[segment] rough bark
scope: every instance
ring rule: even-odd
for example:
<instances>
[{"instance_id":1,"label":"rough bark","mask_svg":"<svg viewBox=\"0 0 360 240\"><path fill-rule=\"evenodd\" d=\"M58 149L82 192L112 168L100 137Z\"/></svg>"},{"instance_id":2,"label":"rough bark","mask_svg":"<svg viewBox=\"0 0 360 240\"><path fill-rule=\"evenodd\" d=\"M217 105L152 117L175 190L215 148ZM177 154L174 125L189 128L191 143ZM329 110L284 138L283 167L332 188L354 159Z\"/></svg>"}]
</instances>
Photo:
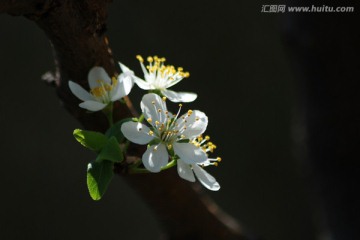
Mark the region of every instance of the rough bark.
<instances>
[{"instance_id":1,"label":"rough bark","mask_svg":"<svg viewBox=\"0 0 360 240\"><path fill-rule=\"evenodd\" d=\"M113 59L106 35L106 28L107 6L110 0L3 0L0 4L0 13L7 13L17 16L24 16L33 21L45 32L52 44L55 56L56 70L54 74L46 74L45 78L55 86L59 97L62 101L65 108L89 130L105 131L109 125L102 113L94 113L90 114L78 107L79 100L72 95L67 84L69 80L75 81L87 89L87 75L90 68L94 66L103 66L110 75L117 74L117 67ZM171 170L157 174L128 175L122 166L118 165L114 171L138 192L153 210L164 227L165 234L168 239L248 239L243 233L238 223L228 215L222 212L219 208L201 189L197 184L191 184L179 178L174 170ZM136 114L128 97L125 104L116 104L114 111L115 121ZM140 156L145 149L132 144L130 153ZM149 186L154 186L150 190Z\"/></svg>"}]
</instances>

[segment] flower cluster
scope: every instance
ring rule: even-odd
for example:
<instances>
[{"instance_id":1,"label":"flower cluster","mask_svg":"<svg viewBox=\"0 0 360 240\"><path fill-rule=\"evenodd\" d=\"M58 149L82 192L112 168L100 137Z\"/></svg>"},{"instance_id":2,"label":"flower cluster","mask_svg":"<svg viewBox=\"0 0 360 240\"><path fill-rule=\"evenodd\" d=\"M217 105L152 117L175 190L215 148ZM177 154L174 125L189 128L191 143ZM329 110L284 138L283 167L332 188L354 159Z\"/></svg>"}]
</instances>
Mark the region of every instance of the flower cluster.
<instances>
[{"instance_id":1,"label":"flower cluster","mask_svg":"<svg viewBox=\"0 0 360 240\"><path fill-rule=\"evenodd\" d=\"M112 103L128 95L135 83L139 88L151 92L144 95L140 105L142 112L140 120L132 121L126 121L121 124L121 132L125 138L134 143L148 146L142 157L142 163L147 171L156 173L176 165L179 176L194 183L196 177L202 185L211 190L216 191L221 188L215 178L205 171L204 166L217 165L221 158L209 158L208 154L214 151L216 145L209 141L209 136L202 137L208 125L208 117L202 112L198 110L189 110L182 114L182 104L180 104L176 115L167 110L166 99L175 102L193 102L197 97L196 93L176 92L167 89L191 75L180 67L176 68L171 65L165 65L165 59L155 56L147 58L148 65L144 66L144 59L138 55L138 59L144 74L144 79L137 77L132 70L119 62L122 73L117 77L110 77L102 67L93 67L88 74L89 92L76 83L69 81L69 87L73 94L82 101L79 106L90 111L105 111L109 105L112 112ZM139 164L135 164L133 173L139 170ZM147 123L142 123L144 118Z\"/></svg>"}]
</instances>

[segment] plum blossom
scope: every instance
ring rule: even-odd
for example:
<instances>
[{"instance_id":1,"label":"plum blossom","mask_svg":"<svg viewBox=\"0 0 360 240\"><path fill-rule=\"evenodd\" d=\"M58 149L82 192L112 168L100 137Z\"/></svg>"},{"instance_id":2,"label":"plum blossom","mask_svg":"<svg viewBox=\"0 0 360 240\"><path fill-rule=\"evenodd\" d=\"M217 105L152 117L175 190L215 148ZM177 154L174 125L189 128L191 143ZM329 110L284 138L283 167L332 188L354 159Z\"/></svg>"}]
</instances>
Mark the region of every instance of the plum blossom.
<instances>
[{"instance_id":1,"label":"plum blossom","mask_svg":"<svg viewBox=\"0 0 360 240\"><path fill-rule=\"evenodd\" d=\"M89 71L88 76L88 80L90 91L87 91L82 87L78 84L72 81L69 81L69 87L72 93L83 102L79 104L80 107L88 110L93 112L98 111L103 109L110 103L120 99L129 94L133 85L133 81L131 76L133 73L124 65L120 64L123 73L118 76L118 78L110 78L103 67L94 67Z\"/></svg>"},{"instance_id":2,"label":"plum blossom","mask_svg":"<svg viewBox=\"0 0 360 240\"><path fill-rule=\"evenodd\" d=\"M191 110L179 117L181 109L181 104L178 112L175 116L167 111L165 99L154 93L150 93L143 96L141 103L141 108L145 118L151 126L151 128L139 122L126 122L121 126L121 130L125 137L132 142L139 144L150 144L142 157L142 161L146 169L152 172L160 172L162 167L166 166L169 160L169 152L174 154L186 164L199 164L207 161L207 155L200 145L195 144L189 140L203 133L206 129L208 122L208 118L203 112L196 110Z\"/></svg>"},{"instance_id":3,"label":"plum blossom","mask_svg":"<svg viewBox=\"0 0 360 240\"><path fill-rule=\"evenodd\" d=\"M182 79L187 78L190 76L189 72L184 72L182 67L175 68L174 66L170 65L165 65L165 58L160 58L156 56L146 58L149 64L145 67L144 63L144 59L139 55L136 56L139 61L144 75L144 80L135 76L134 75L134 80L137 85L142 89L147 90L158 90L164 96L168 99L173 102L192 102L197 98L197 94L193 93L185 92L177 92L169 90L168 89L182 80Z\"/></svg>"},{"instance_id":4,"label":"plum blossom","mask_svg":"<svg viewBox=\"0 0 360 240\"><path fill-rule=\"evenodd\" d=\"M210 166L208 165L213 165L217 166L221 160L220 156L216 158L207 158L205 162L199 163L188 164L181 159L178 159L177 164L177 170L180 177L191 182L195 182L195 175L200 183L209 190L216 191L220 189L220 186L216 179L204 170L203 167ZM205 152L212 152L217 146L211 142L206 143L210 138L207 136L204 138L200 135L192 141L195 145L200 147Z\"/></svg>"}]
</instances>

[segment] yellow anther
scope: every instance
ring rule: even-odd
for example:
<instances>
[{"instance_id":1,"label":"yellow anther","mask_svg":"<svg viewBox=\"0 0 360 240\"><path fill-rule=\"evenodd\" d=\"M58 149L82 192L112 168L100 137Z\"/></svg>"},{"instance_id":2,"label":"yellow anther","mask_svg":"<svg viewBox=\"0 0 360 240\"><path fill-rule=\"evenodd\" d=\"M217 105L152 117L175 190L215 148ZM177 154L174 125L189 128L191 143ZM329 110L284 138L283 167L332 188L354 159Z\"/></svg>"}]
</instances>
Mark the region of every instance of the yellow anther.
<instances>
[{"instance_id":1,"label":"yellow anther","mask_svg":"<svg viewBox=\"0 0 360 240\"><path fill-rule=\"evenodd\" d=\"M117 78L113 77L112 78L112 85L115 86L116 86L118 82Z\"/></svg>"},{"instance_id":2,"label":"yellow anther","mask_svg":"<svg viewBox=\"0 0 360 240\"><path fill-rule=\"evenodd\" d=\"M215 159L219 162L221 162L222 161L221 157L218 157Z\"/></svg>"},{"instance_id":3,"label":"yellow anther","mask_svg":"<svg viewBox=\"0 0 360 240\"><path fill-rule=\"evenodd\" d=\"M172 144L168 144L167 147L169 150L172 148Z\"/></svg>"},{"instance_id":4,"label":"yellow anther","mask_svg":"<svg viewBox=\"0 0 360 240\"><path fill-rule=\"evenodd\" d=\"M159 121L155 121L155 125L159 125L160 124Z\"/></svg>"},{"instance_id":5,"label":"yellow anther","mask_svg":"<svg viewBox=\"0 0 360 240\"><path fill-rule=\"evenodd\" d=\"M182 67L178 67L177 71L178 70L180 73L181 71L182 73L183 69Z\"/></svg>"},{"instance_id":6,"label":"yellow anther","mask_svg":"<svg viewBox=\"0 0 360 240\"><path fill-rule=\"evenodd\" d=\"M210 140L210 136L206 135L208 136L205 136L205 138L208 142Z\"/></svg>"},{"instance_id":7,"label":"yellow anther","mask_svg":"<svg viewBox=\"0 0 360 240\"><path fill-rule=\"evenodd\" d=\"M158 109L159 114L161 111L162 113L162 109Z\"/></svg>"},{"instance_id":8,"label":"yellow anther","mask_svg":"<svg viewBox=\"0 0 360 240\"><path fill-rule=\"evenodd\" d=\"M188 116L189 116L194 112L192 110L188 110Z\"/></svg>"},{"instance_id":9,"label":"yellow anther","mask_svg":"<svg viewBox=\"0 0 360 240\"><path fill-rule=\"evenodd\" d=\"M152 101L152 104L155 104L155 101Z\"/></svg>"},{"instance_id":10,"label":"yellow anther","mask_svg":"<svg viewBox=\"0 0 360 240\"><path fill-rule=\"evenodd\" d=\"M161 99L165 102L167 99L168 98L164 97Z\"/></svg>"},{"instance_id":11,"label":"yellow anther","mask_svg":"<svg viewBox=\"0 0 360 240\"><path fill-rule=\"evenodd\" d=\"M141 55L136 55L136 57L140 62L144 62L144 61Z\"/></svg>"},{"instance_id":12,"label":"yellow anther","mask_svg":"<svg viewBox=\"0 0 360 240\"><path fill-rule=\"evenodd\" d=\"M165 56L164 58L163 56L160 60L161 62L165 62L166 60Z\"/></svg>"},{"instance_id":13,"label":"yellow anther","mask_svg":"<svg viewBox=\"0 0 360 240\"><path fill-rule=\"evenodd\" d=\"M219 165L217 164L219 163L215 162L212 164L217 167Z\"/></svg>"},{"instance_id":14,"label":"yellow anther","mask_svg":"<svg viewBox=\"0 0 360 240\"><path fill-rule=\"evenodd\" d=\"M150 124L152 122L152 118L148 118L147 120Z\"/></svg>"},{"instance_id":15,"label":"yellow anther","mask_svg":"<svg viewBox=\"0 0 360 240\"><path fill-rule=\"evenodd\" d=\"M148 133L150 136L153 136L154 132L150 130Z\"/></svg>"},{"instance_id":16,"label":"yellow anther","mask_svg":"<svg viewBox=\"0 0 360 240\"><path fill-rule=\"evenodd\" d=\"M151 63L153 62L153 59L150 55L147 59L148 62Z\"/></svg>"},{"instance_id":17,"label":"yellow anther","mask_svg":"<svg viewBox=\"0 0 360 240\"><path fill-rule=\"evenodd\" d=\"M189 72L185 72L183 75L185 79L186 78L190 77L190 73Z\"/></svg>"},{"instance_id":18,"label":"yellow anther","mask_svg":"<svg viewBox=\"0 0 360 240\"><path fill-rule=\"evenodd\" d=\"M179 107L182 107L182 104L179 104Z\"/></svg>"}]
</instances>

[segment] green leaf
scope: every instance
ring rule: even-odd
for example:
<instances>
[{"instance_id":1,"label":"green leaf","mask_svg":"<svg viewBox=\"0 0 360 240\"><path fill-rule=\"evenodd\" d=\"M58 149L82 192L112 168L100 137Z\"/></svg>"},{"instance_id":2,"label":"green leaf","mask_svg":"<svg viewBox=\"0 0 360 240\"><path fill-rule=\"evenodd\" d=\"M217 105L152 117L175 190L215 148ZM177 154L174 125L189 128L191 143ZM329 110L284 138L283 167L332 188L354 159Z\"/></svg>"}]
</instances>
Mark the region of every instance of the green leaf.
<instances>
[{"instance_id":1,"label":"green leaf","mask_svg":"<svg viewBox=\"0 0 360 240\"><path fill-rule=\"evenodd\" d=\"M109 184L111 181L114 174L113 171L113 163L108 161L104 161L100 162L95 162L89 163L87 171L87 184L89 192L90 195L93 200L100 200L102 196L103 196L107 189Z\"/></svg>"},{"instance_id":2,"label":"green leaf","mask_svg":"<svg viewBox=\"0 0 360 240\"><path fill-rule=\"evenodd\" d=\"M106 160L113 162L121 162L123 159L123 154L121 150L118 142L114 136L112 136L105 144L99 153L95 161L98 162L100 162Z\"/></svg>"},{"instance_id":3,"label":"green leaf","mask_svg":"<svg viewBox=\"0 0 360 240\"><path fill-rule=\"evenodd\" d=\"M109 138L113 136L116 137L117 140L120 144L123 141L124 137L121 131L121 126L124 122L131 121L132 121L132 118L125 118L127 119L122 119L122 120L117 122L111 127L106 131L105 135Z\"/></svg>"},{"instance_id":4,"label":"green leaf","mask_svg":"<svg viewBox=\"0 0 360 240\"><path fill-rule=\"evenodd\" d=\"M79 129L75 129L73 133L74 136L79 143L88 148L95 151L99 151L103 146L106 143L107 139L105 135L101 133L92 131L88 131Z\"/></svg>"}]
</instances>

